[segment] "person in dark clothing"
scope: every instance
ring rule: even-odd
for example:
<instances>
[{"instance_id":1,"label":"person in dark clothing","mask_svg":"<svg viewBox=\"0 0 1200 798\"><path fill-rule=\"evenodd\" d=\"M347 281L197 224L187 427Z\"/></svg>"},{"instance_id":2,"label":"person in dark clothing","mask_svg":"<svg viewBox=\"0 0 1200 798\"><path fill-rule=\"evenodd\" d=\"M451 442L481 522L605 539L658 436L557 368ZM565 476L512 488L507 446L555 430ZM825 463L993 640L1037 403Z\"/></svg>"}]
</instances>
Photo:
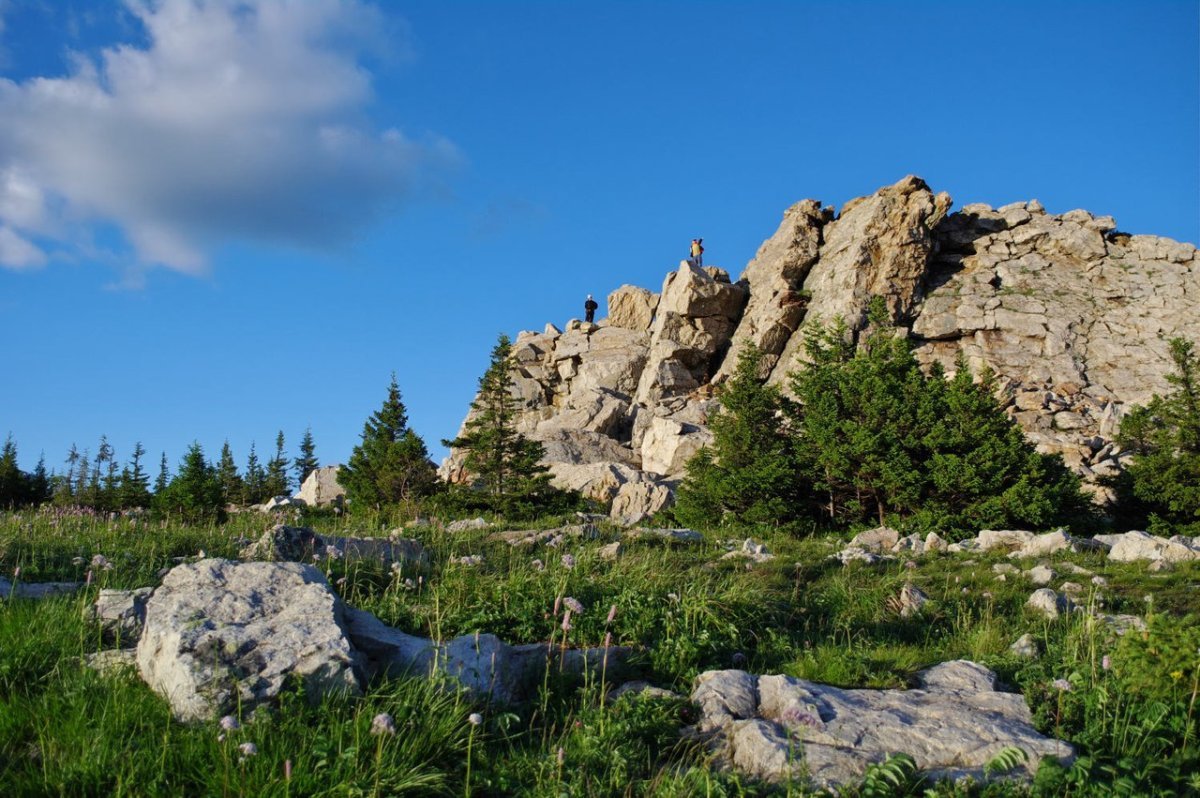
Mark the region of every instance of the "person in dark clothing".
<instances>
[{"instance_id":1,"label":"person in dark clothing","mask_svg":"<svg viewBox=\"0 0 1200 798\"><path fill-rule=\"evenodd\" d=\"M594 323L594 315L598 305L591 294L589 294L584 304L585 312L585 321L588 323Z\"/></svg>"}]
</instances>

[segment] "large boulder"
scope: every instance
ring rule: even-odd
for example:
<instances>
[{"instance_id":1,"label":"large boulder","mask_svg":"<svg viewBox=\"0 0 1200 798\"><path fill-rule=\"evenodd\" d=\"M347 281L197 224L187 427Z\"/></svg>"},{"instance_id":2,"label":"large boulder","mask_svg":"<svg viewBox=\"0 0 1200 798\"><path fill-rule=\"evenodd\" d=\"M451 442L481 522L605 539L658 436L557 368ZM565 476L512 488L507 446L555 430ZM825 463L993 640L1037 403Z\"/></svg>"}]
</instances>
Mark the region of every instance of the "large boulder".
<instances>
[{"instance_id":1,"label":"large boulder","mask_svg":"<svg viewBox=\"0 0 1200 798\"><path fill-rule=\"evenodd\" d=\"M585 497L604 503L611 502L626 484L640 482L645 479L643 472L626 464L608 462L577 464L553 462L548 464L552 477L551 482L555 487L565 490L577 491Z\"/></svg>"},{"instance_id":2,"label":"large boulder","mask_svg":"<svg viewBox=\"0 0 1200 798\"><path fill-rule=\"evenodd\" d=\"M641 482L629 482L621 486L613 500L610 511L610 518L617 523L629 526L640 524L670 506L674 500L674 492L670 484L647 481Z\"/></svg>"},{"instance_id":3,"label":"large boulder","mask_svg":"<svg viewBox=\"0 0 1200 798\"><path fill-rule=\"evenodd\" d=\"M1142 531L1130 531L1120 535L1096 536L1101 543L1109 546L1108 559L1121 562L1150 561L1180 562L1200 559L1200 548L1191 538L1177 536L1167 539L1151 535Z\"/></svg>"},{"instance_id":4,"label":"large boulder","mask_svg":"<svg viewBox=\"0 0 1200 798\"><path fill-rule=\"evenodd\" d=\"M310 506L317 507L321 506L340 505L345 499L345 491L338 481L339 464L317 468L308 474L295 496Z\"/></svg>"},{"instance_id":5,"label":"large boulder","mask_svg":"<svg viewBox=\"0 0 1200 798\"><path fill-rule=\"evenodd\" d=\"M358 659L343 628L344 607L320 571L310 565L295 563L240 563L216 558L173 567L145 604L145 622L137 650L137 667L143 679L169 702L175 716L182 721L197 721L240 709L244 712L276 697L290 678L299 680L314 694L359 690Z\"/></svg>"},{"instance_id":6,"label":"large boulder","mask_svg":"<svg viewBox=\"0 0 1200 798\"><path fill-rule=\"evenodd\" d=\"M1045 757L1069 763L1074 753L1068 744L1039 734L1034 727L1030 710L1022 695L996 691L994 673L974 663L960 660L936 666L920 674L921 688L909 690L847 690L781 675L755 676L739 670L711 671L698 675L691 697L702 713L695 731L714 740L721 758L742 772L769 781L778 781L804 773L818 787L834 790L860 782L867 768L898 752L911 755L918 767L935 779L971 777L984 782L996 777L985 768L1005 748L1019 747L1027 757L1018 774L1028 780ZM1009 779L1014 774L996 774Z\"/></svg>"},{"instance_id":7,"label":"large boulder","mask_svg":"<svg viewBox=\"0 0 1200 798\"><path fill-rule=\"evenodd\" d=\"M671 418L654 417L650 422L641 443L641 464L644 471L663 476L682 476L688 460L704 447L712 443L713 435L707 428L683 423Z\"/></svg>"}]
</instances>

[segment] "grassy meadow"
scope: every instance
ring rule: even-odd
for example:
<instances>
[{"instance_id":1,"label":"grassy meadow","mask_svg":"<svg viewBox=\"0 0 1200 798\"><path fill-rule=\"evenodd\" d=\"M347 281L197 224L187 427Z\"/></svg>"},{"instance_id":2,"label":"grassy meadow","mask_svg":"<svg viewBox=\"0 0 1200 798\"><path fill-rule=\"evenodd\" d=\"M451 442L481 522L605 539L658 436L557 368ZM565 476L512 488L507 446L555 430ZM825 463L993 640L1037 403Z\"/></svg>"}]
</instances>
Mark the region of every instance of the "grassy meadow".
<instances>
[{"instance_id":1,"label":"grassy meadow","mask_svg":"<svg viewBox=\"0 0 1200 798\"><path fill-rule=\"evenodd\" d=\"M92 580L75 596L0 602L0 794L7 796L379 796L384 795L679 796L806 795L803 784L766 785L714 767L707 752L678 733L696 716L686 699L693 678L703 670L737 667L756 673L781 673L846 687L903 687L923 667L962 657L995 669L1004 685L1027 696L1039 730L1071 742L1079 756L1069 769L1045 764L1033 784L930 784L903 767L873 771L849 795L1179 795L1200 793L1200 754L1195 706L1200 676L1200 626L1197 622L1197 563L1151 573L1144 563L1110 563L1100 554L1064 554L1048 559L1063 580L1081 585L1076 601L1087 608L1146 617L1150 629L1119 636L1084 612L1050 622L1023 608L1034 586L1018 572L999 579L992 565L1011 561L1001 553L933 555L871 567L829 560L845 538L820 535L799 539L763 529L705 530L703 543L671 544L651 539L628 541L616 561L604 561L597 552L621 533L602 524L598 540L567 539L560 547L519 548L487 539L488 530L452 534L427 524L405 528L432 554L430 567L395 573L374 563L320 562L342 598L407 632L443 639L476 631L494 633L507 642L600 646L605 642L636 647L632 675L685 696L681 699L636 696L602 702L610 674L590 673L582 681L550 678L532 701L515 707L483 706L425 679L378 679L362 698L333 698L314 705L297 692L240 719L237 729L176 723L167 706L129 669L102 674L85 666L86 655L113 646L83 614L100 589L157 585L161 570L198 555L235 557L240 542L260 536L273 522L260 514L242 514L221 525L192 526L155 520L115 520L50 511L0 514L0 575L28 582ZM384 535L396 520L315 515L302 521L322 533ZM932 599L920 616L902 619L888 600L910 581ZM766 544L775 559L761 564L721 557L749 535ZM1042 656L1024 660L1007 650L1025 632L1036 638ZM568 596L583 605L565 634L553 608ZM395 719L396 735L371 735L372 718L385 711ZM1064 567L1069 562L1093 572L1099 584ZM112 567L91 567L94 555L102 555ZM544 519L545 528L575 519Z\"/></svg>"}]
</instances>

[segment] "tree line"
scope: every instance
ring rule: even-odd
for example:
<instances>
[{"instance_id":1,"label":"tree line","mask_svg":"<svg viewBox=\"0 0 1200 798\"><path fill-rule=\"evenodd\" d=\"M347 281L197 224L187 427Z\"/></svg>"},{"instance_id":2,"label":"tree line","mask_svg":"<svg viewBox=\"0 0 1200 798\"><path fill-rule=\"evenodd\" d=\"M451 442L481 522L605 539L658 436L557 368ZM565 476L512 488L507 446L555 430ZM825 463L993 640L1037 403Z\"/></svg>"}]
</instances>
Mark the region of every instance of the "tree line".
<instances>
[{"instance_id":1,"label":"tree line","mask_svg":"<svg viewBox=\"0 0 1200 798\"><path fill-rule=\"evenodd\" d=\"M44 454L30 473L19 468L17 445L10 433L0 451L0 508L34 507L49 503L109 512L139 508L172 511L202 506L213 511L230 504L243 505L259 504L274 496L289 494L294 485L300 485L319 464L311 428L304 431L296 458L285 455L285 438L282 430L276 436L274 454L263 464L252 442L243 471L238 468L228 441L224 443L217 461L210 464L198 442L191 443L173 474L164 451L160 459L157 476L152 480L145 461L146 452L141 442L136 443L127 461L122 465L106 436L101 436L95 455L72 444L61 472L47 471Z\"/></svg>"},{"instance_id":2,"label":"tree line","mask_svg":"<svg viewBox=\"0 0 1200 798\"><path fill-rule=\"evenodd\" d=\"M513 394L512 345L508 336L499 335L462 434L442 444L463 451L472 482L468 485L445 485L440 481L424 440L410 426L397 379L393 373L383 405L366 420L359 442L337 476L353 511L371 511L399 505L423 506L455 512L490 511L516 518L579 507L579 495L552 488L547 468L540 463L544 448L516 431L517 401ZM198 442L191 443L173 474L163 453L157 477L151 482L144 463L145 450L139 442L127 464L120 465L110 444L102 437L95 457L72 446L63 474L47 474L44 459L28 475L17 467L17 444L9 437L0 456L0 508L36 506L50 502L65 506L81 506L104 512L143 507L192 520L219 519L228 505L257 505L275 496L286 495L319 466L310 428L302 437L297 458L287 458L283 431L276 436L274 453L264 464L252 442L244 468L239 470L227 440L215 462L209 460Z\"/></svg>"}]
</instances>

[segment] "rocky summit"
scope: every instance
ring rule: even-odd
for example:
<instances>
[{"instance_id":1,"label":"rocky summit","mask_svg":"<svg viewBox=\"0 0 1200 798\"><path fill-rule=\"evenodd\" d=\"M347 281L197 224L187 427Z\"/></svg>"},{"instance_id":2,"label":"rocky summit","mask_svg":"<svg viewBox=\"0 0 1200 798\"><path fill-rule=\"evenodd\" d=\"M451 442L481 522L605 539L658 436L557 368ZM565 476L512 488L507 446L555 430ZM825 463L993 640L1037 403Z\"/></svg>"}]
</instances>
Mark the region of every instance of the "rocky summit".
<instances>
[{"instance_id":1,"label":"rocky summit","mask_svg":"<svg viewBox=\"0 0 1200 798\"><path fill-rule=\"evenodd\" d=\"M513 372L521 408L518 430L542 443L556 484L612 504L613 518L634 525L669 504L688 458L712 439L706 423L717 407L713 389L731 375L740 350L751 341L764 353L765 378L786 388L788 373L803 367L805 327L842 318L853 336L863 329L870 298L883 297L893 323L911 338L921 364L941 363L951 375L962 357L976 373L986 367L995 372L1005 408L1042 452L1059 453L1103 502L1109 497L1093 480L1122 469L1123 450L1111 440L1126 410L1168 390L1168 339L1200 330L1200 260L1195 246L1154 236L1122 233L1113 218L1078 210L1052 216L1035 200L995 208L973 203L952 214L949 195L933 192L922 179L910 176L839 209L808 199L793 205L735 282L724 269L684 263L667 275L659 292L624 285L608 296L608 318L520 333L515 342ZM452 451L440 470L447 481L466 481L461 452Z\"/></svg>"}]
</instances>

